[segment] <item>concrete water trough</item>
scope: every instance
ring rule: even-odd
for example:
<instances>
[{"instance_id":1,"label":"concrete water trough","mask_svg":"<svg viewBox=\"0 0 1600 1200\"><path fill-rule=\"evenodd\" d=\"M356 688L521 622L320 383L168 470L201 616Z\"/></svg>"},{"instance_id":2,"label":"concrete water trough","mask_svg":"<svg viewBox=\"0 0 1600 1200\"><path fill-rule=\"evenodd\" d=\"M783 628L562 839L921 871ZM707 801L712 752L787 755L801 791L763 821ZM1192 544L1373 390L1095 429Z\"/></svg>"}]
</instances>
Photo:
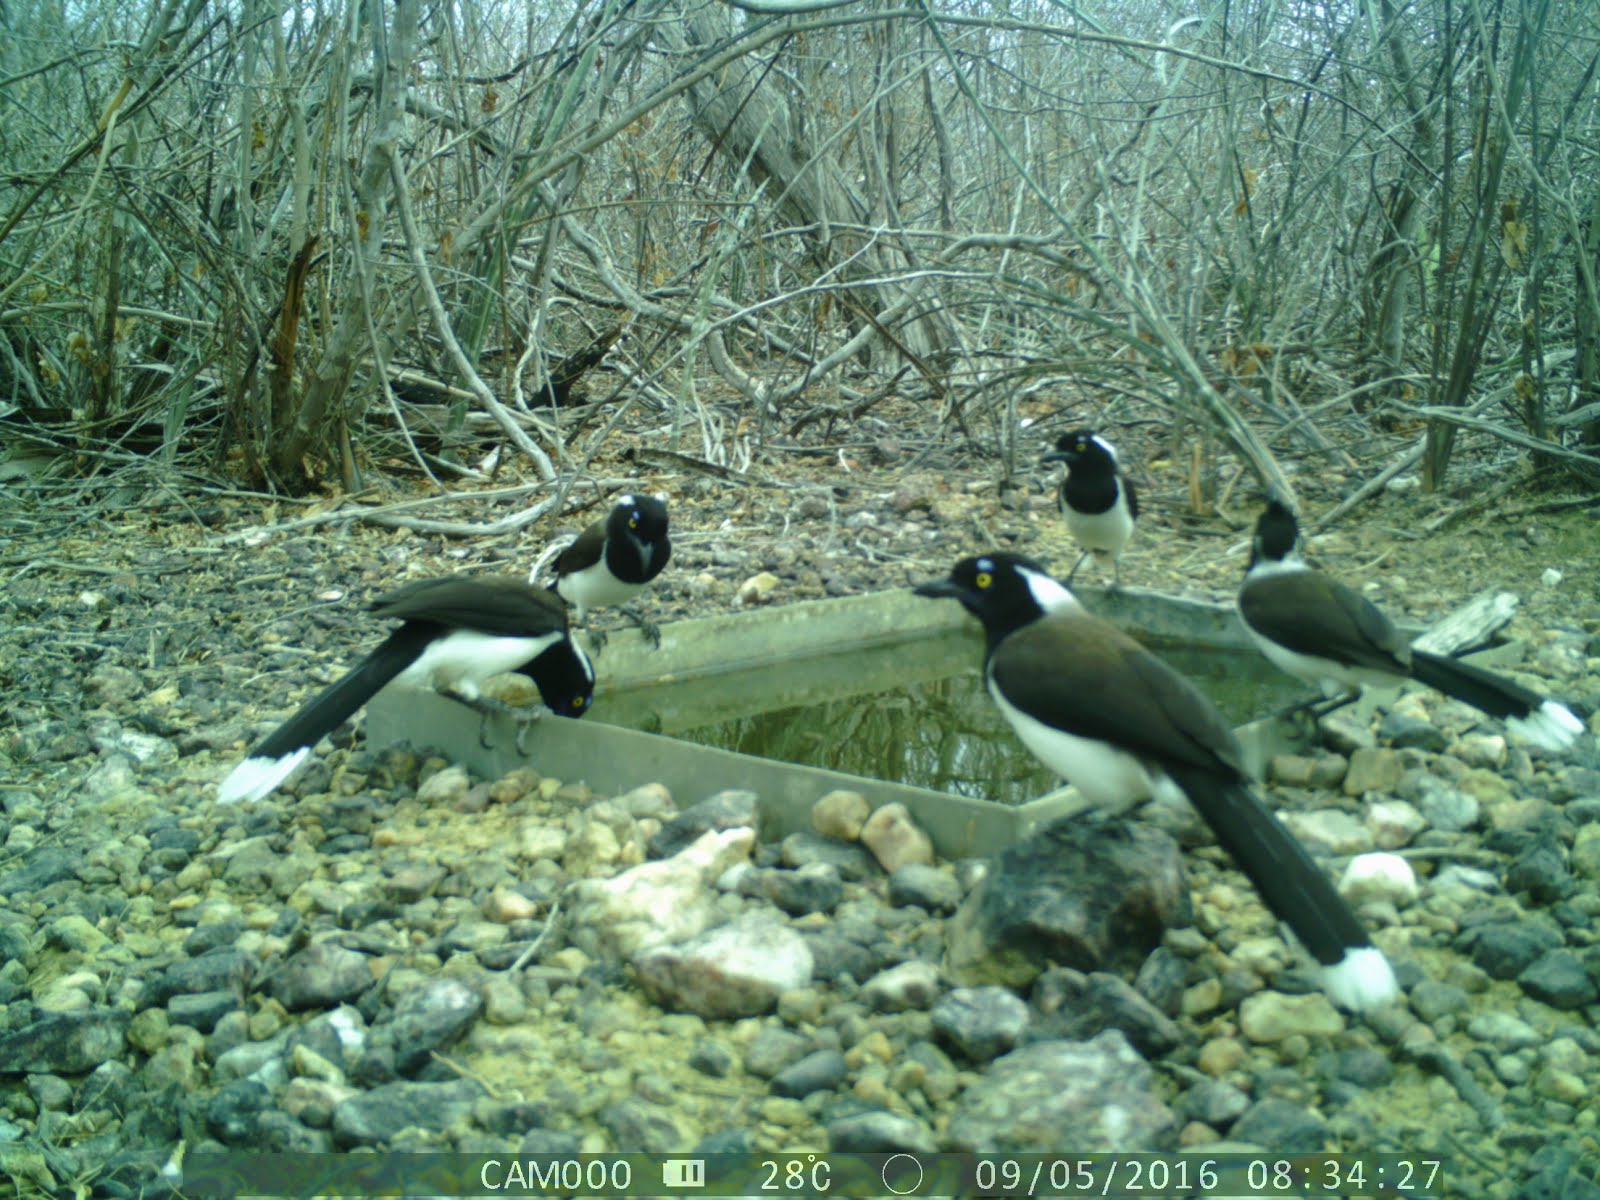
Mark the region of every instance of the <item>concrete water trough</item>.
<instances>
[{"instance_id":1,"label":"concrete water trough","mask_svg":"<svg viewBox=\"0 0 1600 1200\"><path fill-rule=\"evenodd\" d=\"M599 683L591 715L581 720L550 718L533 724L517 750L517 725L505 716L487 720L446 696L385 691L368 707L367 736L373 749L397 743L431 747L489 779L526 764L547 776L586 783L600 795L616 794L646 782L662 782L684 807L725 789L746 789L759 795L763 839L809 828L814 801L835 788L861 792L873 806L903 802L945 858L993 855L1039 826L1082 807L1075 790L1041 785L1033 798L1014 804L722 749L666 735L756 714L854 696L873 697L894 686L976 672L982 653L982 633L959 606L894 591L738 612L664 625L659 647L652 647L633 628L613 633L596 661ZM1221 656L1221 675L1271 670L1251 648L1232 608L1145 591L1084 588L1078 592L1085 605L1158 650L1193 648ZM1248 758L1257 769L1273 756L1304 747L1305 723L1265 718L1238 727ZM1032 764L1027 752L1003 729L996 734L996 754ZM1256 711L1282 706L1284 677L1277 676L1275 696Z\"/></svg>"}]
</instances>

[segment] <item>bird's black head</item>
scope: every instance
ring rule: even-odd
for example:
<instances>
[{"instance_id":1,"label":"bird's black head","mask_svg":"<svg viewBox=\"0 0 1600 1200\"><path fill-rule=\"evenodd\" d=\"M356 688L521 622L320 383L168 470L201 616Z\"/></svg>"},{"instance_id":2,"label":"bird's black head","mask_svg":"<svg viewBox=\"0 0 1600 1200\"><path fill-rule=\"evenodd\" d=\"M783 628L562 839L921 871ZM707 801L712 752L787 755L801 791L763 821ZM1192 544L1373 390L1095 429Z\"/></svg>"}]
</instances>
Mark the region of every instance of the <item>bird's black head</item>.
<instances>
[{"instance_id":1,"label":"bird's black head","mask_svg":"<svg viewBox=\"0 0 1600 1200\"><path fill-rule=\"evenodd\" d=\"M913 591L919 596L955 598L982 623L991 643L1051 612L1078 605L1070 591L1052 578L1034 560L1006 551L959 559L947 578L918 585Z\"/></svg>"},{"instance_id":2,"label":"bird's black head","mask_svg":"<svg viewBox=\"0 0 1600 1200\"><path fill-rule=\"evenodd\" d=\"M1298 524L1292 511L1276 496L1271 496L1256 525L1252 541L1251 567L1260 562L1281 562L1295 554L1299 535Z\"/></svg>"},{"instance_id":3,"label":"bird's black head","mask_svg":"<svg viewBox=\"0 0 1600 1200\"><path fill-rule=\"evenodd\" d=\"M619 541L626 539L637 548L643 564L645 579L652 578L666 561L665 551L669 547L667 510L664 500L642 492L621 495L612 510L607 523L607 537Z\"/></svg>"},{"instance_id":4,"label":"bird's black head","mask_svg":"<svg viewBox=\"0 0 1600 1200\"><path fill-rule=\"evenodd\" d=\"M538 655L525 669L538 687L542 701L554 714L575 718L583 716L588 710L593 697L595 677L592 665L583 650L568 637L562 637Z\"/></svg>"},{"instance_id":5,"label":"bird's black head","mask_svg":"<svg viewBox=\"0 0 1600 1200\"><path fill-rule=\"evenodd\" d=\"M1055 450L1046 454L1040 462L1044 464L1066 461L1070 472L1079 468L1096 469L1114 472L1118 463L1114 446L1091 430L1086 428L1063 435L1057 439Z\"/></svg>"}]
</instances>

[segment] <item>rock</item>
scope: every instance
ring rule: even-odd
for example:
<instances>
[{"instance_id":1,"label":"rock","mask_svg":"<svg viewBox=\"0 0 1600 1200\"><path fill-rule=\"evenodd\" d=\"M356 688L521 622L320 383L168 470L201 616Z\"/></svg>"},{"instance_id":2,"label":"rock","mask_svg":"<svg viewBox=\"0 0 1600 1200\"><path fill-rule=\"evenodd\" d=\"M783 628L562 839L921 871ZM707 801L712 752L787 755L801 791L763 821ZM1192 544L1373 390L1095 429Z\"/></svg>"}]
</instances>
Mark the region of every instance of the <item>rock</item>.
<instances>
[{"instance_id":1,"label":"rock","mask_svg":"<svg viewBox=\"0 0 1600 1200\"><path fill-rule=\"evenodd\" d=\"M860 792L837 789L822 796L812 808L812 824L815 831L823 836L844 841L856 841L871 812L870 804Z\"/></svg>"},{"instance_id":2,"label":"rock","mask_svg":"<svg viewBox=\"0 0 1600 1200\"><path fill-rule=\"evenodd\" d=\"M111 664L100 664L84 677L82 686L84 699L87 706L114 708L123 706L143 695L145 690L143 682L137 673L127 668Z\"/></svg>"},{"instance_id":3,"label":"rock","mask_svg":"<svg viewBox=\"0 0 1600 1200\"><path fill-rule=\"evenodd\" d=\"M737 1060L726 1044L716 1038L702 1038L692 1046L688 1059L688 1065L695 1070L713 1078L726 1078L731 1072Z\"/></svg>"},{"instance_id":4,"label":"rock","mask_svg":"<svg viewBox=\"0 0 1600 1200\"><path fill-rule=\"evenodd\" d=\"M891 873L908 864L932 864L934 856L931 838L915 824L904 804L896 802L881 806L872 812L860 830L860 840L870 850L885 871Z\"/></svg>"},{"instance_id":5,"label":"rock","mask_svg":"<svg viewBox=\"0 0 1600 1200\"><path fill-rule=\"evenodd\" d=\"M993 985L973 988L956 988L939 998L929 1012L934 1031L940 1040L970 1061L982 1064L1014 1048L1021 1038L1029 1023L1029 1006L1008 989Z\"/></svg>"},{"instance_id":6,"label":"rock","mask_svg":"<svg viewBox=\"0 0 1600 1200\"><path fill-rule=\"evenodd\" d=\"M1446 735L1428 719L1396 708L1387 713L1381 721L1378 730L1378 737L1400 748L1412 748L1433 752L1443 751L1448 743Z\"/></svg>"},{"instance_id":7,"label":"rock","mask_svg":"<svg viewBox=\"0 0 1600 1200\"><path fill-rule=\"evenodd\" d=\"M1571 894L1577 885L1568 870L1562 846L1553 836L1546 835L1540 837L1518 855L1505 874L1504 880L1507 891L1514 893L1526 893L1536 904L1553 904Z\"/></svg>"},{"instance_id":8,"label":"rock","mask_svg":"<svg viewBox=\"0 0 1600 1200\"><path fill-rule=\"evenodd\" d=\"M1236 1086L1220 1080L1204 1079L1189 1087L1179 1098L1178 1110L1188 1119L1202 1122L1214 1129L1224 1129L1248 1109L1252 1103L1250 1097Z\"/></svg>"},{"instance_id":9,"label":"rock","mask_svg":"<svg viewBox=\"0 0 1600 1200\"><path fill-rule=\"evenodd\" d=\"M927 1009L934 1001L942 987L940 972L935 964L919 959L913 959L883 971L866 981L861 992L861 999L876 1011L893 1012Z\"/></svg>"},{"instance_id":10,"label":"rock","mask_svg":"<svg viewBox=\"0 0 1600 1200\"><path fill-rule=\"evenodd\" d=\"M859 881L879 877L881 872L878 862L867 848L857 843L840 841L813 833L803 831L786 836L780 844L780 857L785 867L798 868L814 863L826 863L834 867L844 880Z\"/></svg>"},{"instance_id":11,"label":"rock","mask_svg":"<svg viewBox=\"0 0 1600 1200\"><path fill-rule=\"evenodd\" d=\"M240 1079L224 1085L213 1094L206 1106L206 1122L212 1133L225 1144L235 1146L249 1146L256 1141L261 1115L271 1105L271 1094L266 1087L252 1079Z\"/></svg>"},{"instance_id":12,"label":"rock","mask_svg":"<svg viewBox=\"0 0 1600 1200\"><path fill-rule=\"evenodd\" d=\"M1338 1079L1367 1089L1387 1086L1394 1076L1394 1065L1389 1055L1370 1047L1353 1047L1339 1051L1335 1058L1334 1073Z\"/></svg>"},{"instance_id":13,"label":"rock","mask_svg":"<svg viewBox=\"0 0 1600 1200\"><path fill-rule=\"evenodd\" d=\"M229 947L205 952L197 957L180 960L171 964L159 975L143 984L138 1002L141 1008L165 1004L173 995L225 991L241 993L249 987L253 977L254 965L249 958L236 949Z\"/></svg>"},{"instance_id":14,"label":"rock","mask_svg":"<svg viewBox=\"0 0 1600 1200\"><path fill-rule=\"evenodd\" d=\"M372 986L371 960L364 954L327 942L313 942L287 959L272 977L268 987L272 995L290 1012L331 1007L356 998Z\"/></svg>"},{"instance_id":15,"label":"rock","mask_svg":"<svg viewBox=\"0 0 1600 1200\"><path fill-rule=\"evenodd\" d=\"M78 853L49 847L24 851L22 858L22 865L0 874L0 896L27 895L41 891L55 883L75 878L82 865L82 857Z\"/></svg>"},{"instance_id":16,"label":"rock","mask_svg":"<svg viewBox=\"0 0 1600 1200\"><path fill-rule=\"evenodd\" d=\"M745 1049L743 1062L745 1070L758 1078L769 1079L802 1058L811 1046L810 1040L790 1030L765 1024Z\"/></svg>"},{"instance_id":17,"label":"rock","mask_svg":"<svg viewBox=\"0 0 1600 1200\"><path fill-rule=\"evenodd\" d=\"M647 850L652 858L667 858L678 854L701 839L708 832L722 832L740 829L756 829L759 818L757 794L748 790L730 789L718 793L670 818L648 839Z\"/></svg>"},{"instance_id":18,"label":"rock","mask_svg":"<svg viewBox=\"0 0 1600 1200\"><path fill-rule=\"evenodd\" d=\"M1450 1016L1466 1011L1470 1004L1470 998L1463 989L1451 984L1430 980L1424 980L1413 987L1408 994L1408 1000L1413 1011L1423 1020L1433 1024L1443 1017Z\"/></svg>"},{"instance_id":19,"label":"rock","mask_svg":"<svg viewBox=\"0 0 1600 1200\"><path fill-rule=\"evenodd\" d=\"M1461 832L1475 827L1480 820L1481 806L1473 796L1464 791L1430 775L1419 772L1408 776L1403 791L1416 805L1418 810L1431 828L1444 832Z\"/></svg>"},{"instance_id":20,"label":"rock","mask_svg":"<svg viewBox=\"0 0 1600 1200\"><path fill-rule=\"evenodd\" d=\"M454 809L462 803L471 787L471 779L465 767L453 765L436 772L417 788L417 801L428 808Z\"/></svg>"},{"instance_id":21,"label":"rock","mask_svg":"<svg viewBox=\"0 0 1600 1200\"><path fill-rule=\"evenodd\" d=\"M1284 814L1283 822L1297 838L1314 849L1321 848L1334 855L1360 854L1373 848L1372 835L1360 819L1351 813L1335 809L1322 809L1306 812L1289 812Z\"/></svg>"},{"instance_id":22,"label":"rock","mask_svg":"<svg viewBox=\"0 0 1600 1200\"><path fill-rule=\"evenodd\" d=\"M1419 893L1419 886L1409 862L1401 856L1389 853L1368 853L1359 855L1350 861L1340 879L1339 891L1351 904L1357 906L1372 901L1386 902L1399 907L1414 901Z\"/></svg>"},{"instance_id":23,"label":"rock","mask_svg":"<svg viewBox=\"0 0 1600 1200\"><path fill-rule=\"evenodd\" d=\"M781 583L780 577L770 572L763 571L746 579L737 589L736 600L742 606L751 606L769 603L775 598L775 594Z\"/></svg>"},{"instance_id":24,"label":"rock","mask_svg":"<svg viewBox=\"0 0 1600 1200\"><path fill-rule=\"evenodd\" d=\"M1253 1042L1260 1044L1276 1043L1296 1034L1313 1037L1330 1037L1344 1031L1344 1020L1328 999L1320 994L1292 996L1270 990L1255 993L1241 1001L1239 1012L1241 1031Z\"/></svg>"},{"instance_id":25,"label":"rock","mask_svg":"<svg viewBox=\"0 0 1600 1200\"><path fill-rule=\"evenodd\" d=\"M1499 734L1470 734L1463 737L1449 748L1452 756L1472 767L1498 770L1505 766L1508 756L1507 740Z\"/></svg>"},{"instance_id":26,"label":"rock","mask_svg":"<svg viewBox=\"0 0 1600 1200\"><path fill-rule=\"evenodd\" d=\"M1500 1012L1485 1012L1475 1015L1468 1021L1466 1031L1469 1036L1481 1042L1489 1043L1503 1052L1512 1052L1537 1046L1543 1043L1544 1038L1526 1022L1510 1013Z\"/></svg>"},{"instance_id":27,"label":"rock","mask_svg":"<svg viewBox=\"0 0 1600 1200\"><path fill-rule=\"evenodd\" d=\"M72 1075L90 1071L123 1052L131 1013L109 1008L88 1008L48 1015L13 1032L0 1035L0 1075L44 1072Z\"/></svg>"},{"instance_id":28,"label":"rock","mask_svg":"<svg viewBox=\"0 0 1600 1200\"><path fill-rule=\"evenodd\" d=\"M685 1143L685 1137L669 1109L636 1096L631 1096L602 1108L597 1115L598 1122L611 1136L611 1144L637 1147L639 1152L660 1154L681 1148Z\"/></svg>"},{"instance_id":29,"label":"rock","mask_svg":"<svg viewBox=\"0 0 1600 1200\"><path fill-rule=\"evenodd\" d=\"M1518 986L1536 999L1561 1010L1575 1010L1600 1001L1600 992L1578 955L1564 948L1555 948L1543 953L1516 976Z\"/></svg>"},{"instance_id":30,"label":"rock","mask_svg":"<svg viewBox=\"0 0 1600 1200\"><path fill-rule=\"evenodd\" d=\"M837 1087L846 1078L847 1068L843 1055L835 1049L821 1049L807 1055L770 1078L770 1091L779 1096L802 1099L816 1092L829 1091Z\"/></svg>"},{"instance_id":31,"label":"rock","mask_svg":"<svg viewBox=\"0 0 1600 1200\"><path fill-rule=\"evenodd\" d=\"M996 983L1018 987L1027 985L1050 962L1090 971L1104 967L1134 971L1160 942L1167 927L1191 924L1190 897L1177 842L1151 826L1118 818L1057 821L1003 851L951 919L948 928L947 967L958 983Z\"/></svg>"},{"instance_id":32,"label":"rock","mask_svg":"<svg viewBox=\"0 0 1600 1200\"><path fill-rule=\"evenodd\" d=\"M1429 824L1413 804L1402 800L1376 801L1366 807L1365 823L1376 847L1381 850L1397 849L1407 845Z\"/></svg>"},{"instance_id":33,"label":"rock","mask_svg":"<svg viewBox=\"0 0 1600 1200\"><path fill-rule=\"evenodd\" d=\"M411 1074L428 1064L434 1052L446 1048L461 1036L483 1010L484 1000L480 989L459 978L440 978L407 990L401 997L389 1019L375 1024L370 1031L375 1039L383 1039L393 1046L395 1069L402 1074Z\"/></svg>"},{"instance_id":34,"label":"rock","mask_svg":"<svg viewBox=\"0 0 1600 1200\"><path fill-rule=\"evenodd\" d=\"M1108 1030L1087 1041L1036 1042L995 1060L979 1079L962 1093L945 1134L945 1149L969 1153L981 1148L986 1152L1031 1151L1040 1146L1073 1146L1088 1152L1112 1150L1133 1151L1165 1147L1176 1129L1177 1117L1158 1097L1150 1065L1138 1055L1119 1031Z\"/></svg>"},{"instance_id":35,"label":"rock","mask_svg":"<svg viewBox=\"0 0 1600 1200\"><path fill-rule=\"evenodd\" d=\"M748 862L756 835L749 826L706 832L670 858L643 863L609 879L578 879L568 891L567 931L572 943L591 957L629 959L654 946L684 941L702 933L716 916L712 901L714 882L734 864Z\"/></svg>"},{"instance_id":36,"label":"rock","mask_svg":"<svg viewBox=\"0 0 1600 1200\"><path fill-rule=\"evenodd\" d=\"M404 1129L414 1127L425 1130L443 1130L470 1113L483 1090L475 1081L463 1079L445 1083L394 1082L382 1085L337 1104L332 1112L332 1132L337 1146L376 1145L387 1142Z\"/></svg>"},{"instance_id":37,"label":"rock","mask_svg":"<svg viewBox=\"0 0 1600 1200\"><path fill-rule=\"evenodd\" d=\"M1122 1032L1136 1049L1151 1058L1163 1054L1181 1042L1183 1033L1169 1017L1119 976L1104 972L1083 973L1067 967L1051 967L1035 982L1031 998L1040 1015L1029 1035L1030 1040L1084 1039L1108 1027Z\"/></svg>"},{"instance_id":38,"label":"rock","mask_svg":"<svg viewBox=\"0 0 1600 1200\"><path fill-rule=\"evenodd\" d=\"M1394 792L1405 770L1404 758L1399 751L1388 747L1369 746L1354 749L1350 755L1349 766L1342 784L1345 795L1359 796L1369 792Z\"/></svg>"},{"instance_id":39,"label":"rock","mask_svg":"<svg viewBox=\"0 0 1600 1200\"><path fill-rule=\"evenodd\" d=\"M853 1114L830 1121L827 1128L829 1150L837 1153L876 1154L930 1154L938 1152L938 1143L932 1131L921 1122L913 1118L879 1110ZM916 1185L912 1182L907 1191Z\"/></svg>"},{"instance_id":40,"label":"rock","mask_svg":"<svg viewBox=\"0 0 1600 1200\"><path fill-rule=\"evenodd\" d=\"M655 1001L675 1011L693 1012L709 1018L729 1018L756 1015L773 1010L780 993L810 984L813 962L810 951L801 935L756 912L687 941L643 950L632 959L641 985Z\"/></svg>"},{"instance_id":41,"label":"rock","mask_svg":"<svg viewBox=\"0 0 1600 1200\"><path fill-rule=\"evenodd\" d=\"M812 863L795 870L778 870L766 872L762 877L765 893L778 907L787 913L797 916L809 913L827 913L833 911L843 898L844 886L837 869L829 863Z\"/></svg>"},{"instance_id":42,"label":"rock","mask_svg":"<svg viewBox=\"0 0 1600 1200\"><path fill-rule=\"evenodd\" d=\"M238 992L230 990L195 993L173 996L168 1003L168 1012L172 1023L189 1026L203 1033L209 1033L225 1015L238 1010L240 1001Z\"/></svg>"},{"instance_id":43,"label":"rock","mask_svg":"<svg viewBox=\"0 0 1600 1200\"><path fill-rule=\"evenodd\" d=\"M1238 1119L1229 1133L1232 1140L1273 1148L1274 1153L1313 1153L1323 1148L1330 1136L1330 1129L1318 1116L1297 1104L1281 1098L1268 1097L1258 1101Z\"/></svg>"},{"instance_id":44,"label":"rock","mask_svg":"<svg viewBox=\"0 0 1600 1200\"><path fill-rule=\"evenodd\" d=\"M1320 717L1317 722L1319 735L1326 746L1337 752L1349 755L1359 749L1373 749L1376 745L1375 734L1347 707L1340 707Z\"/></svg>"},{"instance_id":45,"label":"rock","mask_svg":"<svg viewBox=\"0 0 1600 1200\"><path fill-rule=\"evenodd\" d=\"M888 880L888 897L890 904L898 906L916 905L935 915L948 914L958 908L962 895L961 885L951 871L927 864L909 863L893 871Z\"/></svg>"},{"instance_id":46,"label":"rock","mask_svg":"<svg viewBox=\"0 0 1600 1200\"><path fill-rule=\"evenodd\" d=\"M1526 922L1485 925L1477 934L1472 947L1472 961L1494 979L1515 979L1545 952L1561 946L1563 939L1559 933L1545 927Z\"/></svg>"}]
</instances>

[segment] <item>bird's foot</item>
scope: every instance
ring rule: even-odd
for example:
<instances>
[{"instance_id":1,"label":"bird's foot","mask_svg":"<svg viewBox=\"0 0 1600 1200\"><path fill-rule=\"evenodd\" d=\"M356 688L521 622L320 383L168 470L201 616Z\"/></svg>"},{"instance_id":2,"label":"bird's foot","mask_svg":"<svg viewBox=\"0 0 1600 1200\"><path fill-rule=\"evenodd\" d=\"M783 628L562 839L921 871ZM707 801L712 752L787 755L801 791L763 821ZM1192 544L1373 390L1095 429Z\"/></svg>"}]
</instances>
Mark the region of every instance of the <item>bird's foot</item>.
<instances>
[{"instance_id":1,"label":"bird's foot","mask_svg":"<svg viewBox=\"0 0 1600 1200\"><path fill-rule=\"evenodd\" d=\"M452 698L480 714L479 743L485 749L493 749L489 736L489 721L492 716L505 716L517 726L515 745L518 754L526 754L525 739L529 729L544 717L551 714L551 710L542 703L527 705L513 705L497 699L480 695L469 696L456 694Z\"/></svg>"},{"instance_id":2,"label":"bird's foot","mask_svg":"<svg viewBox=\"0 0 1600 1200\"><path fill-rule=\"evenodd\" d=\"M604 649L608 639L608 635L604 629L592 629L586 631L591 652L594 657L598 657Z\"/></svg>"}]
</instances>

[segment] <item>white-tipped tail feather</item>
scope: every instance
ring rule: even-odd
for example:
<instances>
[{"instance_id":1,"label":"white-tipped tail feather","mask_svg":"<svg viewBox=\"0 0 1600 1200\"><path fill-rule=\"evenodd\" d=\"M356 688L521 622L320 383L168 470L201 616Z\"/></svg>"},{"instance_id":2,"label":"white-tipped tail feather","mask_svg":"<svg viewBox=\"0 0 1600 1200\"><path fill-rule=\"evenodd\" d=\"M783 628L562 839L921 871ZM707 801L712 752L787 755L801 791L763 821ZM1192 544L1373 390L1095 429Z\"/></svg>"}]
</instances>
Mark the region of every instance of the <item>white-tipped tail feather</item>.
<instances>
[{"instance_id":1,"label":"white-tipped tail feather","mask_svg":"<svg viewBox=\"0 0 1600 1200\"><path fill-rule=\"evenodd\" d=\"M258 801L278 787L308 757L311 747L303 746L277 758L249 757L239 763L218 788L218 802L224 804Z\"/></svg>"},{"instance_id":2,"label":"white-tipped tail feather","mask_svg":"<svg viewBox=\"0 0 1600 1200\"><path fill-rule=\"evenodd\" d=\"M1323 968L1323 978L1325 990L1340 1005L1354 1012L1366 1012L1390 1002L1399 994L1398 985L1390 965L1382 953L1371 945L1348 950L1340 962Z\"/></svg>"},{"instance_id":3,"label":"white-tipped tail feather","mask_svg":"<svg viewBox=\"0 0 1600 1200\"><path fill-rule=\"evenodd\" d=\"M1550 752L1561 752L1570 747L1585 730L1585 725L1579 717L1557 701L1545 700L1540 708L1523 717L1511 717L1506 720L1506 726L1528 741Z\"/></svg>"}]
</instances>

